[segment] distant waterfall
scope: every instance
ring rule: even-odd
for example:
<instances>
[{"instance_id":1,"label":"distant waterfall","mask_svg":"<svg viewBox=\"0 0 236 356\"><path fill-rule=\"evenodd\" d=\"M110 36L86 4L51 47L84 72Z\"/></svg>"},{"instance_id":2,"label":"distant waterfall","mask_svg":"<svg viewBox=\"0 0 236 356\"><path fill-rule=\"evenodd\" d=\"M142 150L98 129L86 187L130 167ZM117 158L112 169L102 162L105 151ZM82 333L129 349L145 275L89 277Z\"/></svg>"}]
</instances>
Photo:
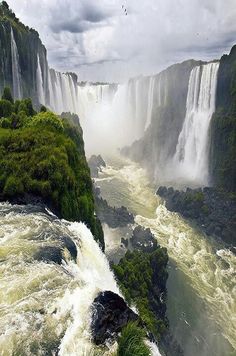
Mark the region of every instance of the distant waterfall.
<instances>
[{"instance_id":1,"label":"distant waterfall","mask_svg":"<svg viewBox=\"0 0 236 356\"><path fill-rule=\"evenodd\" d=\"M12 28L11 29L11 50L12 68L13 88L13 94L15 99L21 99L22 97L21 77L19 62L19 57L17 48Z\"/></svg>"},{"instance_id":2,"label":"distant waterfall","mask_svg":"<svg viewBox=\"0 0 236 356\"><path fill-rule=\"evenodd\" d=\"M192 71L190 76L186 108L186 115L183 127L179 137L174 160L176 162L178 175L201 184L208 184L209 175L208 170L208 133L210 121L215 109L215 101L219 63L211 63L204 65L195 67Z\"/></svg>"},{"instance_id":3,"label":"distant waterfall","mask_svg":"<svg viewBox=\"0 0 236 356\"><path fill-rule=\"evenodd\" d=\"M69 112L78 113L79 107L78 89L77 78L75 81L70 73L61 73L51 69L49 71L49 82L50 104L51 108L58 113L65 112Z\"/></svg>"},{"instance_id":4,"label":"distant waterfall","mask_svg":"<svg viewBox=\"0 0 236 356\"><path fill-rule=\"evenodd\" d=\"M40 61L39 54L37 57L37 70L36 74L37 78L37 87L38 99L40 104L45 105L45 97L44 88L42 72Z\"/></svg>"}]
</instances>

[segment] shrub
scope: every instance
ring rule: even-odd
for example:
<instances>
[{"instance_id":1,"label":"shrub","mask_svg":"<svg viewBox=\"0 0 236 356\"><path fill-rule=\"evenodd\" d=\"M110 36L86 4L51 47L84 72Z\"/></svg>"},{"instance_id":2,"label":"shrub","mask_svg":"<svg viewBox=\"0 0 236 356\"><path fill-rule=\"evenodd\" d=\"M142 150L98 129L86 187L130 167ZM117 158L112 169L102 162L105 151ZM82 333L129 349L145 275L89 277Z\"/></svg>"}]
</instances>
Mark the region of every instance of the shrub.
<instances>
[{"instance_id":1,"label":"shrub","mask_svg":"<svg viewBox=\"0 0 236 356\"><path fill-rule=\"evenodd\" d=\"M138 327L136 323L130 323L122 330L121 335L118 340L118 347L117 356L150 356L151 352L147 345L146 345L144 341L145 335L145 331L142 329Z\"/></svg>"},{"instance_id":2,"label":"shrub","mask_svg":"<svg viewBox=\"0 0 236 356\"><path fill-rule=\"evenodd\" d=\"M24 189L23 185L20 179L12 175L7 178L4 188L4 192L3 190L5 196L8 197L13 197L17 195L21 195L23 193Z\"/></svg>"},{"instance_id":3,"label":"shrub","mask_svg":"<svg viewBox=\"0 0 236 356\"><path fill-rule=\"evenodd\" d=\"M0 118L3 117L8 118L13 112L14 108L13 104L10 101L3 99L1 100L0 101Z\"/></svg>"},{"instance_id":4,"label":"shrub","mask_svg":"<svg viewBox=\"0 0 236 356\"><path fill-rule=\"evenodd\" d=\"M60 118L55 114L51 112L41 112L32 118L32 119L29 124L29 126L35 127L44 126L42 127L48 126L60 132L64 131L63 130L63 126L61 118Z\"/></svg>"},{"instance_id":5,"label":"shrub","mask_svg":"<svg viewBox=\"0 0 236 356\"><path fill-rule=\"evenodd\" d=\"M3 92L2 99L6 100L12 103L13 105L14 101L11 93L11 91L9 87L5 87Z\"/></svg>"}]
</instances>

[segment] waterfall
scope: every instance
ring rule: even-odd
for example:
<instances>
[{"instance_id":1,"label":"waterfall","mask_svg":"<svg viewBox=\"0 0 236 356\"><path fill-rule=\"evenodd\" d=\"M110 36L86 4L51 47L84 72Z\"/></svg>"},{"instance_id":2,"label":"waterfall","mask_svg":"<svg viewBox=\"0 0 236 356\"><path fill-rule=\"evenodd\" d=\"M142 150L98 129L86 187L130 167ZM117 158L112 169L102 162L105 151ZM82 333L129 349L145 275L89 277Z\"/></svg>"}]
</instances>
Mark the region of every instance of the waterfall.
<instances>
[{"instance_id":1,"label":"waterfall","mask_svg":"<svg viewBox=\"0 0 236 356\"><path fill-rule=\"evenodd\" d=\"M95 241L90 231L83 223L61 220L46 209L30 205L24 206L0 203L0 245L1 249L0 272L0 295L1 299L0 322L0 349L3 354L33 355L56 354L60 356L75 355L80 356L103 355L110 356L115 354L117 343L101 349L92 342L91 327L92 313L91 306L94 300L101 291L109 290L121 295L109 266L109 262ZM62 263L58 264L52 259L55 253L57 257L57 251L61 251ZM158 349L156 345L150 344L153 356L158 354ZM49 251L49 259L45 260L40 257L43 251Z\"/></svg>"},{"instance_id":2,"label":"waterfall","mask_svg":"<svg viewBox=\"0 0 236 356\"><path fill-rule=\"evenodd\" d=\"M40 104L45 105L45 97L44 86L42 72L40 61L39 54L37 56L37 69L36 73L37 83L37 87L38 99Z\"/></svg>"},{"instance_id":3,"label":"waterfall","mask_svg":"<svg viewBox=\"0 0 236 356\"><path fill-rule=\"evenodd\" d=\"M59 114L63 112L70 112L78 114L79 110L79 105L80 101L78 95L78 86L77 82L70 73L61 73L54 70L50 69L48 74L49 82L49 88L50 98L49 105L51 109Z\"/></svg>"},{"instance_id":4,"label":"waterfall","mask_svg":"<svg viewBox=\"0 0 236 356\"><path fill-rule=\"evenodd\" d=\"M21 99L22 97L21 75L20 71L19 60L19 56L12 28L11 26L11 50L12 68L13 88L13 95L15 99Z\"/></svg>"},{"instance_id":5,"label":"waterfall","mask_svg":"<svg viewBox=\"0 0 236 356\"><path fill-rule=\"evenodd\" d=\"M209 184L208 159L208 134L210 121L215 109L215 100L217 84L217 76L219 65L219 63L210 63L205 65L195 67L191 72L189 82L186 109L186 114L182 130L179 136L178 142L174 159L178 176L200 184L206 185Z\"/></svg>"},{"instance_id":6,"label":"waterfall","mask_svg":"<svg viewBox=\"0 0 236 356\"><path fill-rule=\"evenodd\" d=\"M155 77L150 77L149 85L148 96L147 116L147 120L145 124L145 129L147 129L151 123L153 109L154 95Z\"/></svg>"},{"instance_id":7,"label":"waterfall","mask_svg":"<svg viewBox=\"0 0 236 356\"><path fill-rule=\"evenodd\" d=\"M3 203L0 207L0 244L1 248L0 275L1 316L0 321L0 349L3 354L36 355L53 354L57 348L60 356L72 355L89 356L96 352L97 348L92 342L90 329L91 319L91 305L94 299L100 291L109 290L120 294L107 260L95 241L91 233L85 225L77 222L70 223L48 214L33 206L20 206ZM51 261L47 263L36 257L39 251L47 248L63 250L63 263L59 265ZM77 249L77 259L75 262L68 251L62 244L65 238L73 241Z\"/></svg>"}]
</instances>

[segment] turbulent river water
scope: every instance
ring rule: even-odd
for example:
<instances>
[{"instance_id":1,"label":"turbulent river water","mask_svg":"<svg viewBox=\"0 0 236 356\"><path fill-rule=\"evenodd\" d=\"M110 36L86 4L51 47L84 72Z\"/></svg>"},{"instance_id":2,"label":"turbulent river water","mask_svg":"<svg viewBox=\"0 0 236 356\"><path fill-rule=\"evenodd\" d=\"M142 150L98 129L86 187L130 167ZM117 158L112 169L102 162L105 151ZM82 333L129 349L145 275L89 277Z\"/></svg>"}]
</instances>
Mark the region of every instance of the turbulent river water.
<instances>
[{"instance_id":1,"label":"turbulent river water","mask_svg":"<svg viewBox=\"0 0 236 356\"><path fill-rule=\"evenodd\" d=\"M112 347L101 349L94 347L91 341L90 329L91 315L91 305L94 299L100 291L109 290L119 293L117 286L105 255L100 250L88 228L83 223L70 223L56 218L45 211L41 211L31 206L13 206L9 204L0 204L0 355L4 356L51 355L72 356L108 355L112 354ZM60 265L56 263L46 263L37 258L39 252L46 248L62 247L65 240L72 239L77 248L77 258L75 262L66 247L63 248L63 263Z\"/></svg>"},{"instance_id":2,"label":"turbulent river water","mask_svg":"<svg viewBox=\"0 0 236 356\"><path fill-rule=\"evenodd\" d=\"M221 243L209 237L206 237L177 214L167 210L159 197L155 196L155 190L150 184L144 170L137 165L129 161L118 158L117 159L107 160L109 164L97 180L97 184L101 187L101 195L113 206L125 206L135 214L136 223L151 229L160 245L167 248L170 257L168 287L168 315L172 332L180 343L186 356L227 356L236 354L236 328L236 256ZM115 249L119 250L120 242L119 233L125 232L106 228L106 238L108 246L108 252L114 253Z\"/></svg>"}]
</instances>

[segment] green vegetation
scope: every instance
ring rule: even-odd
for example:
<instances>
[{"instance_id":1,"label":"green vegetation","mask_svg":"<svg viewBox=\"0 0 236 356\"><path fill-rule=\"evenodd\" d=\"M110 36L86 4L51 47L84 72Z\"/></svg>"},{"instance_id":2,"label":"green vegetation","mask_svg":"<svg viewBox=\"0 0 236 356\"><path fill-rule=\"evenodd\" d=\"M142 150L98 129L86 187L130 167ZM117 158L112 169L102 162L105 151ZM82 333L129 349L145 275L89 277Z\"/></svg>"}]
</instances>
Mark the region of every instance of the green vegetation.
<instances>
[{"instance_id":1,"label":"green vegetation","mask_svg":"<svg viewBox=\"0 0 236 356\"><path fill-rule=\"evenodd\" d=\"M145 343L144 341L145 335L145 331L142 329L138 327L136 323L130 323L122 330L121 335L118 340L118 347L117 356L148 356L152 355L148 347Z\"/></svg>"},{"instance_id":2,"label":"green vegetation","mask_svg":"<svg viewBox=\"0 0 236 356\"><path fill-rule=\"evenodd\" d=\"M165 304L166 288L166 282L168 275L166 268L168 261L167 251L163 248L157 248L154 252L150 253L136 251L132 252L128 251L123 259L122 258L118 265L113 266L114 271L121 289L126 299L129 304L134 303L138 309L141 318L145 323L148 329L159 339L166 330L168 323L165 314L166 308ZM161 296L163 302L159 301Z\"/></svg>"},{"instance_id":3,"label":"green vegetation","mask_svg":"<svg viewBox=\"0 0 236 356\"><path fill-rule=\"evenodd\" d=\"M103 233L100 223L94 214L94 203L90 173L85 157L82 133L79 123L75 124L75 120L70 121L70 115L63 119L51 112L43 111L39 113L35 113L30 99L26 99L13 103L3 98L0 103L0 200L30 202L31 197L38 197L60 216L66 219L74 221L84 221L90 228L95 237L103 244ZM8 91L4 90L5 98Z\"/></svg>"},{"instance_id":4,"label":"green vegetation","mask_svg":"<svg viewBox=\"0 0 236 356\"><path fill-rule=\"evenodd\" d=\"M216 100L217 108L216 112L213 116L211 124L211 150L210 155L211 171L213 178L213 183L218 187L228 191L236 192L236 111L236 46L234 46L229 55L225 55L221 58L218 76L217 101Z\"/></svg>"}]
</instances>

